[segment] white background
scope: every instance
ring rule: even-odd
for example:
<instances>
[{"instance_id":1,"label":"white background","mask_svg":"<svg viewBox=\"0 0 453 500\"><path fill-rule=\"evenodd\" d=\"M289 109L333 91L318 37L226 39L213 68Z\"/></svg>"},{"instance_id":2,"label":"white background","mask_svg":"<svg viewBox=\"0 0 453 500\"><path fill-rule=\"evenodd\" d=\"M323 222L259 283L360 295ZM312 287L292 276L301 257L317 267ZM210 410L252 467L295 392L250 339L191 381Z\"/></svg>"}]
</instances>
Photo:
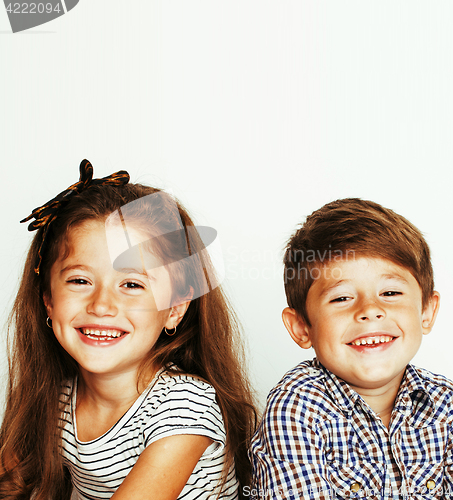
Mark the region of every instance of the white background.
<instances>
[{"instance_id":1,"label":"white background","mask_svg":"<svg viewBox=\"0 0 453 500\"><path fill-rule=\"evenodd\" d=\"M1 212L0 283L3 323L15 292L24 256L32 235L18 221L78 179L78 165L84 157L93 162L96 178L127 168L133 180L172 190L185 204L197 222L217 228L224 255L226 275L224 286L238 313L248 345L251 377L262 404L269 389L295 364L315 354L300 349L288 336L280 318L285 302L280 261L285 242L304 217L330 200L351 196L374 200L404 215L423 231L432 250L437 287L443 299L435 330L426 338L414 362L453 378L451 314L453 306L452 216L453 104L453 3L449 1L341 1L303 0L154 1L82 0L73 10L56 20L23 33L12 34L4 8L0 4L0 118Z\"/></svg>"}]
</instances>

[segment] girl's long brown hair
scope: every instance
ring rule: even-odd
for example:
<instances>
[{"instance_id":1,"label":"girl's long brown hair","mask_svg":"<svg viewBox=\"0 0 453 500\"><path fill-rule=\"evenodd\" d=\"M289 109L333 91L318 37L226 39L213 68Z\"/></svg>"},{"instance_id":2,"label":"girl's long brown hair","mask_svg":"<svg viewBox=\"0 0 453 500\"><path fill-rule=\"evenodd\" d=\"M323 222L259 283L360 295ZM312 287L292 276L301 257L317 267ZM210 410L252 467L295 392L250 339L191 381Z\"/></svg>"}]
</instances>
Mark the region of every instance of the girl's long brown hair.
<instances>
[{"instance_id":1,"label":"girl's long brown hair","mask_svg":"<svg viewBox=\"0 0 453 500\"><path fill-rule=\"evenodd\" d=\"M60 400L62 383L78 374L77 364L63 349L46 323L47 316L43 301L43 294L50 296L50 269L59 256L68 252L67 244L69 231L87 220L103 220L126 204L152 194L161 193L159 206L138 202L133 217L135 227L147 230L152 238L157 228L159 233L166 233L165 228L174 227L174 222L179 216L185 228L195 226L184 208L160 190L138 184L128 184L124 186L93 186L72 198L60 211L50 226L46 237L40 275L36 275L34 268L43 230L39 230L32 242L26 261L20 286L9 321L9 381L5 414L0 433L0 498L7 500L29 499L33 493L33 500L63 500L69 498L72 489L68 472L63 465L60 453L59 419L62 409ZM172 362L183 372L202 378L215 388L219 405L223 414L227 436L225 478L229 466L234 462L240 485L240 497L244 486L251 484L251 469L247 454L248 445L256 424L256 415L252 394L244 368L244 354L235 317L220 287L215 288L207 294L197 293L197 287L201 287L210 262L198 267L176 253L185 245L174 245L174 239L160 239L160 245L153 248L164 261L172 262L172 279L175 289L182 293L189 285L195 290L194 297L174 337L170 337L162 333L139 373L145 377L151 366L163 366ZM200 252L204 248L200 239L192 237L190 243L192 253Z\"/></svg>"}]
</instances>

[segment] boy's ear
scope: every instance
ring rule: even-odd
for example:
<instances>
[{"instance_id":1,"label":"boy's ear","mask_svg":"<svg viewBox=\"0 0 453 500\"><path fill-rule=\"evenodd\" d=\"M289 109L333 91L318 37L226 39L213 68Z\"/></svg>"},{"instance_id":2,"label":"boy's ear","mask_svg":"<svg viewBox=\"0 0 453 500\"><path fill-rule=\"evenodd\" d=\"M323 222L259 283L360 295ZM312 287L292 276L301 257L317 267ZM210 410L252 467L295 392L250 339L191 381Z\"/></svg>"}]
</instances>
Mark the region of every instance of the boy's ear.
<instances>
[{"instance_id":1,"label":"boy's ear","mask_svg":"<svg viewBox=\"0 0 453 500\"><path fill-rule=\"evenodd\" d=\"M440 296L439 292L435 291L431 297L422 314L422 330L424 335L427 335L432 329L436 319L440 304Z\"/></svg>"},{"instance_id":2,"label":"boy's ear","mask_svg":"<svg viewBox=\"0 0 453 500\"><path fill-rule=\"evenodd\" d=\"M294 309L287 307L282 311L282 318L283 322L291 337L299 346L305 349L312 347L312 343L310 338L309 329L306 323L297 313Z\"/></svg>"},{"instance_id":3,"label":"boy's ear","mask_svg":"<svg viewBox=\"0 0 453 500\"><path fill-rule=\"evenodd\" d=\"M170 308L169 315L165 327L168 329L175 329L182 319L188 308L192 299L194 291L191 286L188 294L178 302L178 304Z\"/></svg>"}]
</instances>

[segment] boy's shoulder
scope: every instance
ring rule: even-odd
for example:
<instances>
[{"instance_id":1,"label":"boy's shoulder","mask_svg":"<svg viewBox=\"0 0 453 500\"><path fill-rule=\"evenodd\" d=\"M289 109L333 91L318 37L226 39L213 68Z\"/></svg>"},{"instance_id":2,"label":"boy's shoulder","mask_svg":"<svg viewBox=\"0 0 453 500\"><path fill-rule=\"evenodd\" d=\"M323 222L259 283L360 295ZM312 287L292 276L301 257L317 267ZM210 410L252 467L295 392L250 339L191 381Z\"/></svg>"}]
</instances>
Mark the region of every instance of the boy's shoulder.
<instances>
[{"instance_id":1,"label":"boy's shoulder","mask_svg":"<svg viewBox=\"0 0 453 500\"><path fill-rule=\"evenodd\" d=\"M285 374L276 386L272 389L270 394L281 391L290 392L299 392L314 386L318 387L322 387L323 382L322 382L325 377L324 369L320 364L316 358L301 362Z\"/></svg>"},{"instance_id":2,"label":"boy's shoulder","mask_svg":"<svg viewBox=\"0 0 453 500\"><path fill-rule=\"evenodd\" d=\"M435 422L443 422L450 427L453 423L453 382L443 375L433 373L425 369L409 364L406 368L406 372L399 393L395 402L395 408L404 411L410 411L414 425L434 425Z\"/></svg>"},{"instance_id":3,"label":"boy's shoulder","mask_svg":"<svg viewBox=\"0 0 453 500\"><path fill-rule=\"evenodd\" d=\"M315 418L320 412L325 413L337 412L339 408L339 402L334 393L339 392L331 390L331 386L332 382L329 378L329 373L315 358L312 360L302 362L286 373L280 381L270 392L267 399L267 404L266 413L278 414L291 413L295 412L305 419ZM340 397L341 402L344 397Z\"/></svg>"},{"instance_id":4,"label":"boy's shoulder","mask_svg":"<svg viewBox=\"0 0 453 500\"><path fill-rule=\"evenodd\" d=\"M436 402L444 402L448 399L453 400L453 381L443 375L434 373L424 368L409 364L406 370L406 378L416 382L425 392L429 394L432 399Z\"/></svg>"},{"instance_id":5,"label":"boy's shoulder","mask_svg":"<svg viewBox=\"0 0 453 500\"><path fill-rule=\"evenodd\" d=\"M432 381L433 383L453 389L453 381L443 375L432 372L422 367L419 367L411 364L407 366L416 371L419 375L421 377L429 382Z\"/></svg>"}]
</instances>

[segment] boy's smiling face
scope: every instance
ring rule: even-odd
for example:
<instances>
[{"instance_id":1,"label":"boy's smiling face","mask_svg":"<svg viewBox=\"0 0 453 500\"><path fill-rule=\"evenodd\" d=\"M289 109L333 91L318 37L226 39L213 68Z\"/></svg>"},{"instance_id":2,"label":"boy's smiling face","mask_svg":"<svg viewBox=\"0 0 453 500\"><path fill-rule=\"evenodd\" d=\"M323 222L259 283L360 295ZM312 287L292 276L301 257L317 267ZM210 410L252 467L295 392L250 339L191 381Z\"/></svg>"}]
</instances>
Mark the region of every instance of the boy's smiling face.
<instances>
[{"instance_id":1,"label":"boy's smiling face","mask_svg":"<svg viewBox=\"0 0 453 500\"><path fill-rule=\"evenodd\" d=\"M436 291L427 306L422 309L422 294L420 286L409 270L386 259L362 256L351 260L344 260L319 267L319 277L315 279L307 294L306 309L311 326L307 325L292 309L286 308L282 316L286 326L295 342L305 348L313 347L320 362L330 371L345 381L357 392L398 387L401 382L406 366L415 355L421 345L422 335L431 331L438 309L439 295Z\"/></svg>"}]
</instances>

